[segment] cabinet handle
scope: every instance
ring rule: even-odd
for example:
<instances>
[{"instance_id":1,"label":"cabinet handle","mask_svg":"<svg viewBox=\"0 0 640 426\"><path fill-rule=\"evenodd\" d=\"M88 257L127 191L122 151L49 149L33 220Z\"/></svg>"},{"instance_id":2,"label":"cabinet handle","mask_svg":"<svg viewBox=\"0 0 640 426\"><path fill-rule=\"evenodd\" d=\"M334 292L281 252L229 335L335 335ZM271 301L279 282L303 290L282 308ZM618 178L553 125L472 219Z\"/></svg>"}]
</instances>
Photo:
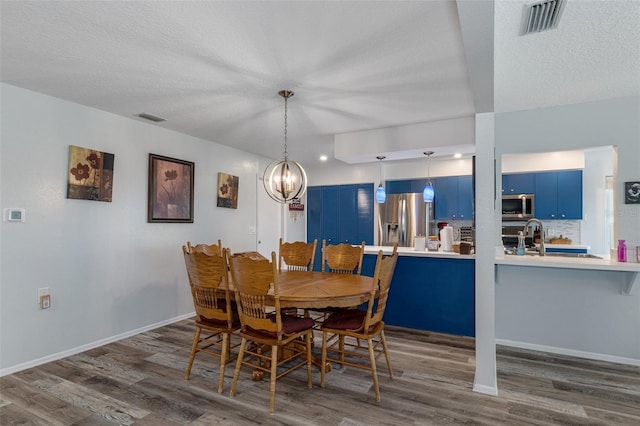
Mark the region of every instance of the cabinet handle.
<instances>
[{"instance_id":1,"label":"cabinet handle","mask_svg":"<svg viewBox=\"0 0 640 426\"><path fill-rule=\"evenodd\" d=\"M560 216L563 218L566 216L563 214Z\"/></svg>"}]
</instances>

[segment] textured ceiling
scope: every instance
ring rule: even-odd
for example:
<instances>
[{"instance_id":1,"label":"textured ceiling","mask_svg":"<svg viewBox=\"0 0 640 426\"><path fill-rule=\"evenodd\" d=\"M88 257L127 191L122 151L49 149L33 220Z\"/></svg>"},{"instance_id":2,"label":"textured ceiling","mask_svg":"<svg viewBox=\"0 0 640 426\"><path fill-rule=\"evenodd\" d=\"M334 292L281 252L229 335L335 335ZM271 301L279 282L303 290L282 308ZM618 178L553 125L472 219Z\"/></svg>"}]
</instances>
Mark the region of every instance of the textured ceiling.
<instances>
[{"instance_id":1,"label":"textured ceiling","mask_svg":"<svg viewBox=\"0 0 640 426\"><path fill-rule=\"evenodd\" d=\"M131 118L142 111L168 120L157 125L273 158L280 157L283 147L283 102L276 92L284 88L296 91L289 104L289 153L304 163L316 161L321 153L333 157L333 134L474 115L482 92L477 86L478 66L488 55L472 51L478 34L494 32L491 22L473 22L474 13L462 21L467 27L465 52L458 11L480 2L443 0L439 1L384 2L270 2L224 1L174 2L116 1L48 2L4 1L0 4L2 46L0 75L1 81ZM495 111L506 111L640 94L640 37L638 33L640 2L568 0L557 31L521 37L518 33L525 0L498 0L495 6Z\"/></svg>"}]
</instances>

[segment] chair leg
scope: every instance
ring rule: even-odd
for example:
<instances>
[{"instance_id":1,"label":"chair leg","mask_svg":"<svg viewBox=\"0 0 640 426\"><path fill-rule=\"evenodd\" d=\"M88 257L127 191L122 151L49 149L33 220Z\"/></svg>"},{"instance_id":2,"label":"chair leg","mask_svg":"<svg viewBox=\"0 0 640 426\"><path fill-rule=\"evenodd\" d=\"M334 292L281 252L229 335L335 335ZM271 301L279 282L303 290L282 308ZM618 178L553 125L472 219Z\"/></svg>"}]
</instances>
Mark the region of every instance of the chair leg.
<instances>
[{"instance_id":1,"label":"chair leg","mask_svg":"<svg viewBox=\"0 0 640 426\"><path fill-rule=\"evenodd\" d=\"M224 374L226 363L229 344L229 333L222 333L223 338L220 359L219 383L218 389L218 393L222 393L224 380Z\"/></svg>"},{"instance_id":2,"label":"chair leg","mask_svg":"<svg viewBox=\"0 0 640 426\"><path fill-rule=\"evenodd\" d=\"M312 388L312 364L311 347L312 349L311 341L313 333L313 331L310 331L306 336L306 351L307 351L306 355L307 359L308 387L308 388Z\"/></svg>"},{"instance_id":3,"label":"chair leg","mask_svg":"<svg viewBox=\"0 0 640 426\"><path fill-rule=\"evenodd\" d=\"M234 397L237 381L244 356L245 346L248 340L244 337L242 337L241 345L239 351L233 378L230 393L230 397Z\"/></svg>"},{"instance_id":4,"label":"chair leg","mask_svg":"<svg viewBox=\"0 0 640 426\"><path fill-rule=\"evenodd\" d=\"M324 388L325 382L325 373L327 358L327 332L323 330L322 335L322 341L321 358L321 362L320 367L321 375L320 386Z\"/></svg>"},{"instance_id":5,"label":"chair leg","mask_svg":"<svg viewBox=\"0 0 640 426\"><path fill-rule=\"evenodd\" d=\"M387 347L385 335L383 330L381 330L381 339L385 356L388 368L390 378L393 378L393 372Z\"/></svg>"},{"instance_id":6,"label":"chair leg","mask_svg":"<svg viewBox=\"0 0 640 426\"><path fill-rule=\"evenodd\" d=\"M340 367L341 369L344 364L344 354L345 354L344 350L345 340L345 336L341 335L339 337L339 355Z\"/></svg>"},{"instance_id":7,"label":"chair leg","mask_svg":"<svg viewBox=\"0 0 640 426\"><path fill-rule=\"evenodd\" d=\"M274 344L271 348L271 361L270 384L270 414L274 414L275 408L275 400L276 382L277 376L278 354L278 346Z\"/></svg>"},{"instance_id":8,"label":"chair leg","mask_svg":"<svg viewBox=\"0 0 640 426\"><path fill-rule=\"evenodd\" d=\"M201 327L197 326L194 334L194 338L192 343L191 352L186 371L185 376L185 380L189 380L193 362L196 354L199 340L201 332Z\"/></svg>"},{"instance_id":9,"label":"chair leg","mask_svg":"<svg viewBox=\"0 0 640 426\"><path fill-rule=\"evenodd\" d=\"M377 402L380 402L380 395L378 382L377 375L376 363L376 359L374 351L372 339L367 340L368 345L369 355L371 365L371 369L373 378L374 388Z\"/></svg>"}]
</instances>

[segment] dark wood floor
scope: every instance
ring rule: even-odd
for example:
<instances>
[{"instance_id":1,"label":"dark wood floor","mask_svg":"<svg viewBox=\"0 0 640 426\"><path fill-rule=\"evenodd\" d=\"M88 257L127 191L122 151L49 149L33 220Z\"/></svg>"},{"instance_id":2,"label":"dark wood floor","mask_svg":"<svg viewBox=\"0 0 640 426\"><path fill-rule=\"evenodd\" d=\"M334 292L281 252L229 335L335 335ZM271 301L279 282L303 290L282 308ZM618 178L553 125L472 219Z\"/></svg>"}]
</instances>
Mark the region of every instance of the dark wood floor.
<instances>
[{"instance_id":1,"label":"dark wood floor","mask_svg":"<svg viewBox=\"0 0 640 426\"><path fill-rule=\"evenodd\" d=\"M613 364L501 347L498 352L498 379L500 396L494 397L472 392L474 373L474 343L472 339L426 333L417 335L406 330L389 328L387 333L395 376L390 381L383 359L378 362L382 401L376 404L368 372L352 368L334 369L328 374L326 388L319 388L320 373L314 368L313 389L306 389L303 369L278 381L275 415L268 415L268 382L251 382L249 370L242 372L235 398L228 396L233 367L227 366L224 394L216 394L217 365L211 357L196 358L190 381L183 379L193 328L189 319L79 354L1 378L0 424L67 425L240 425L244 424L289 425L518 425L640 425L640 367Z\"/></svg>"}]
</instances>

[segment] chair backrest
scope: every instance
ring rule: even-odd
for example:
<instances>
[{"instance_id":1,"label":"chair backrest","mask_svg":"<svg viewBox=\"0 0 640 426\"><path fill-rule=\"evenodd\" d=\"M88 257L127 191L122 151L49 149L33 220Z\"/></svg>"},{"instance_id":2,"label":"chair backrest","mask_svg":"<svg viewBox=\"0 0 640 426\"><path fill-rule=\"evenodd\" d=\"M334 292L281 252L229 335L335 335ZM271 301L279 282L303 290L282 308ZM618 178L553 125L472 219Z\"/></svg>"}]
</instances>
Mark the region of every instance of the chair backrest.
<instances>
[{"instance_id":1,"label":"chair backrest","mask_svg":"<svg viewBox=\"0 0 640 426\"><path fill-rule=\"evenodd\" d=\"M273 251L270 260L253 256L232 255L227 248L225 252L230 268L237 306L241 324L244 331L250 329L269 332L277 335L279 340L282 336L282 323L280 309L278 279L276 265L276 255ZM271 319L275 316L275 322Z\"/></svg>"},{"instance_id":2,"label":"chair backrest","mask_svg":"<svg viewBox=\"0 0 640 426\"><path fill-rule=\"evenodd\" d=\"M367 314L363 323L362 330L367 330L372 326L382 321L388 298L391 283L398 257L397 250L397 244L394 244L394 248L390 256L383 257L383 253L381 249L378 253L372 285L368 303Z\"/></svg>"},{"instance_id":3,"label":"chair backrest","mask_svg":"<svg viewBox=\"0 0 640 426\"><path fill-rule=\"evenodd\" d=\"M288 270L305 271L312 271L317 243L317 239L315 239L313 243L306 243L302 241L290 242L283 242L282 238L279 238L278 270L281 271L283 266L283 260Z\"/></svg>"},{"instance_id":4,"label":"chair backrest","mask_svg":"<svg viewBox=\"0 0 640 426\"><path fill-rule=\"evenodd\" d=\"M220 239L218 239L217 244L213 244L209 245L202 243L203 244L198 244L194 246L187 240L187 250L190 252L201 252L206 254L210 256L216 256L223 257L223 251L222 244Z\"/></svg>"},{"instance_id":5,"label":"chair backrest","mask_svg":"<svg viewBox=\"0 0 640 426\"><path fill-rule=\"evenodd\" d=\"M233 312L234 308L231 302L228 279L228 271L226 259L221 256L213 256L197 251L189 251L187 246L183 246L183 253L187 272L190 284L195 311L198 318L222 323L226 322L229 328L233 321Z\"/></svg>"},{"instance_id":6,"label":"chair backrest","mask_svg":"<svg viewBox=\"0 0 640 426\"><path fill-rule=\"evenodd\" d=\"M349 244L326 245L326 240L322 240L322 272L328 272L350 274L361 274L363 257L364 253L365 241L362 241L361 246L353 246Z\"/></svg>"}]
</instances>

